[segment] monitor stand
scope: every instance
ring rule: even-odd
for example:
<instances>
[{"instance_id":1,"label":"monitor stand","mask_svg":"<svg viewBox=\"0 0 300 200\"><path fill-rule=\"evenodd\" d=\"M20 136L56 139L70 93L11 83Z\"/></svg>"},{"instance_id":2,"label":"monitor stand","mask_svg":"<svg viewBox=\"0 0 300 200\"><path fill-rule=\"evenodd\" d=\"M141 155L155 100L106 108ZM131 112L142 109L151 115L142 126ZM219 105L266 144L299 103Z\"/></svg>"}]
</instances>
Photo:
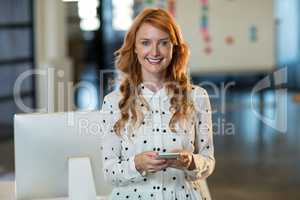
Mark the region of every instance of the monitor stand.
<instances>
[{"instance_id":1,"label":"monitor stand","mask_svg":"<svg viewBox=\"0 0 300 200\"><path fill-rule=\"evenodd\" d=\"M69 171L68 173L69 177L68 178L69 184L68 188L69 192L69 200L97 200L95 186L95 184L92 171L90 159L89 157L70 157L68 163L68 167Z\"/></svg>"}]
</instances>

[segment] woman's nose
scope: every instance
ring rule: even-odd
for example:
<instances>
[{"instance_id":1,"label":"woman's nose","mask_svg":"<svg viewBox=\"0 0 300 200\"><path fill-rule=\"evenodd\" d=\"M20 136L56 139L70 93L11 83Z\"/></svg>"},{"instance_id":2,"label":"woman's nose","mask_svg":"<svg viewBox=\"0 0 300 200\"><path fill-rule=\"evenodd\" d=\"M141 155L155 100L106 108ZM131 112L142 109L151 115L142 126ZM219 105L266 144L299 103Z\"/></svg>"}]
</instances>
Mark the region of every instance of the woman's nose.
<instances>
[{"instance_id":1,"label":"woman's nose","mask_svg":"<svg viewBox=\"0 0 300 200\"><path fill-rule=\"evenodd\" d=\"M158 46L158 44L157 46L156 44L152 46L151 52L151 56L158 56L160 53Z\"/></svg>"}]
</instances>

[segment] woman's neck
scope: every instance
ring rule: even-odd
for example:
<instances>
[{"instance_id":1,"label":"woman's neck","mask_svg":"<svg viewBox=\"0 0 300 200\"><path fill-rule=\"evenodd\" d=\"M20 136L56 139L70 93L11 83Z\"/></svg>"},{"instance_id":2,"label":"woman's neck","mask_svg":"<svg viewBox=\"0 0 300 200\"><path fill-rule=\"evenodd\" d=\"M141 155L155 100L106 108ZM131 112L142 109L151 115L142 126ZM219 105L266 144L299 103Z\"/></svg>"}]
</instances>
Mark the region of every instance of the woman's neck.
<instances>
[{"instance_id":1,"label":"woman's neck","mask_svg":"<svg viewBox=\"0 0 300 200\"><path fill-rule=\"evenodd\" d=\"M151 75L153 74L147 74L145 77L143 74L143 84L152 91L155 92L162 88L164 84L164 82L165 72L161 73L158 77L157 75L153 76Z\"/></svg>"},{"instance_id":2,"label":"woman's neck","mask_svg":"<svg viewBox=\"0 0 300 200\"><path fill-rule=\"evenodd\" d=\"M161 78L160 80L156 79L151 79L147 78L149 79L144 79L143 82L144 85L149 89L154 92L156 92L163 87L164 82Z\"/></svg>"}]
</instances>

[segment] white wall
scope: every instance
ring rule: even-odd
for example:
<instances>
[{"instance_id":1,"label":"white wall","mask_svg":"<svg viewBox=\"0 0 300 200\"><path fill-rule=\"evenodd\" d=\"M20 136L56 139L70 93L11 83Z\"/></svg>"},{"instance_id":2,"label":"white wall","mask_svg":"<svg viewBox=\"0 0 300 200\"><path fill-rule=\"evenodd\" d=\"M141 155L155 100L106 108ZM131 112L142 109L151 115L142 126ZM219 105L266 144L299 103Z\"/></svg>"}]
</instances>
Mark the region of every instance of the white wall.
<instances>
[{"instance_id":1,"label":"white wall","mask_svg":"<svg viewBox=\"0 0 300 200\"><path fill-rule=\"evenodd\" d=\"M191 73L198 73L235 72L245 72L268 71L273 70L275 66L275 21L273 0L253 0L249 1L245 0L239 1L217 0L208 0L208 10L203 10L203 6L199 0L189 0L187 1L176 1L176 12L175 17L181 27L184 37L187 41L191 49L190 66ZM202 16L208 16L208 31L211 39L208 43L203 39L203 35L201 31ZM251 29L255 27L257 40L251 40ZM204 50L207 46L212 49L210 54L206 54ZM229 37L233 38L233 42L229 45L226 39Z\"/></svg>"}]
</instances>

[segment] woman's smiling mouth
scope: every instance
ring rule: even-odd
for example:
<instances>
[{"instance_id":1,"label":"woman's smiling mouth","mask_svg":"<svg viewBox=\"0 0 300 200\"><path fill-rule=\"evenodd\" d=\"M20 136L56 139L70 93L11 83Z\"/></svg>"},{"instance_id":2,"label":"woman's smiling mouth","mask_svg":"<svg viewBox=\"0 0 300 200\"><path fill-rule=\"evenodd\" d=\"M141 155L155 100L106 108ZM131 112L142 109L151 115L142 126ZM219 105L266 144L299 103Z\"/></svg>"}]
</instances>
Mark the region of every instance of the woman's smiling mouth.
<instances>
[{"instance_id":1,"label":"woman's smiling mouth","mask_svg":"<svg viewBox=\"0 0 300 200\"><path fill-rule=\"evenodd\" d=\"M164 58L146 58L146 59L150 64L155 65L159 64L163 59Z\"/></svg>"}]
</instances>

